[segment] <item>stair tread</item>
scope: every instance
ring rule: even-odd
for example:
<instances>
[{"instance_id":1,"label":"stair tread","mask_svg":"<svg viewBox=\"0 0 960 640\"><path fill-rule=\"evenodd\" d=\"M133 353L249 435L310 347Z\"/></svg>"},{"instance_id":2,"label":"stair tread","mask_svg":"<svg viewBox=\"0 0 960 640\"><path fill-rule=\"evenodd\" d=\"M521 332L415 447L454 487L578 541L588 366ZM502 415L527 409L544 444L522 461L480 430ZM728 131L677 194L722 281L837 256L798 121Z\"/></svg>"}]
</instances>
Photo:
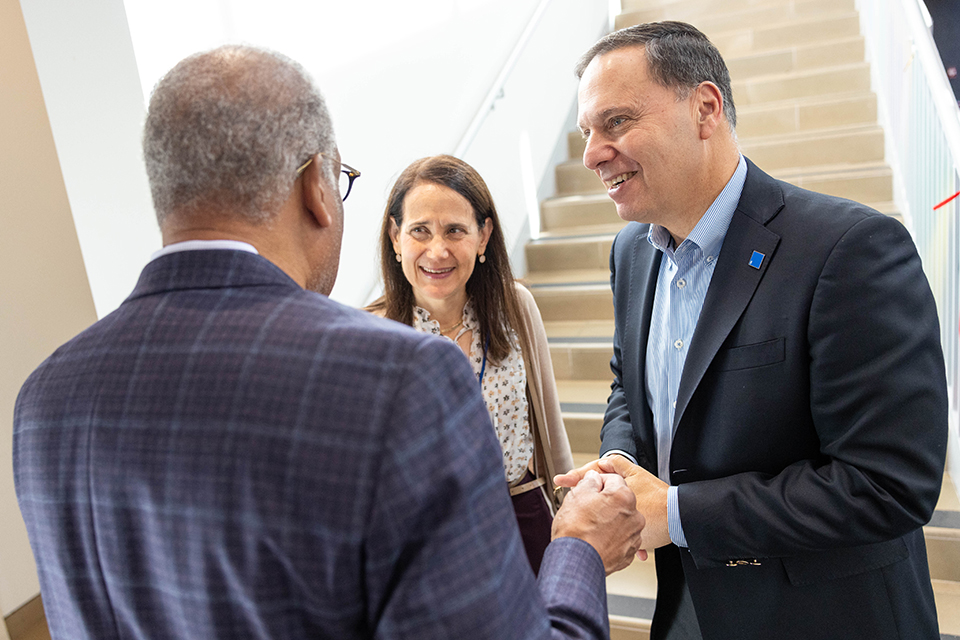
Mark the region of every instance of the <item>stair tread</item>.
<instances>
[{"instance_id":1,"label":"stair tread","mask_svg":"<svg viewBox=\"0 0 960 640\"><path fill-rule=\"evenodd\" d=\"M822 179L834 177L843 178L885 174L892 174L892 170L886 162L882 161L836 165L818 165L770 171L770 175L787 181L791 178L801 177L808 179Z\"/></svg>"},{"instance_id":2,"label":"stair tread","mask_svg":"<svg viewBox=\"0 0 960 640\"><path fill-rule=\"evenodd\" d=\"M751 77L743 79L732 80L733 86L783 81L788 79L812 77L845 70L869 68L869 63L865 61L860 61L856 62L850 62L820 67L807 68L774 73Z\"/></svg>"},{"instance_id":3,"label":"stair tread","mask_svg":"<svg viewBox=\"0 0 960 640\"><path fill-rule=\"evenodd\" d=\"M543 235L539 238L531 240L528 244L533 246L551 244L576 244L581 242L602 241L611 241L616 235L616 231L612 231L607 225L592 225L587 227L579 227L585 231L579 234L549 235ZM604 227L600 229L596 229L597 226Z\"/></svg>"},{"instance_id":4,"label":"stair tread","mask_svg":"<svg viewBox=\"0 0 960 640\"><path fill-rule=\"evenodd\" d=\"M820 48L843 43L857 42L864 38L860 35L844 36L827 40L818 41L810 43L801 43L754 52L736 54L723 57L728 66L732 63L758 58L780 53L791 53L800 50Z\"/></svg>"},{"instance_id":5,"label":"stair tread","mask_svg":"<svg viewBox=\"0 0 960 640\"><path fill-rule=\"evenodd\" d=\"M610 393L610 382L597 380L561 380L556 383L561 404L586 404L606 406L606 401Z\"/></svg>"},{"instance_id":6,"label":"stair tread","mask_svg":"<svg viewBox=\"0 0 960 640\"><path fill-rule=\"evenodd\" d=\"M530 272L522 279L523 283L529 287L588 283L593 284L602 282L609 284L610 273L608 269L580 269L578 270L566 270L534 271Z\"/></svg>"},{"instance_id":7,"label":"stair tread","mask_svg":"<svg viewBox=\"0 0 960 640\"><path fill-rule=\"evenodd\" d=\"M819 94L793 97L784 99L753 103L741 105L737 105L738 122L742 119L741 116L747 117L754 112L786 106L810 106L843 102L860 98L873 97L872 91L853 90L843 92Z\"/></svg>"},{"instance_id":8,"label":"stair tread","mask_svg":"<svg viewBox=\"0 0 960 640\"><path fill-rule=\"evenodd\" d=\"M626 221L576 227L562 227L558 229L541 233L539 239L544 240L575 237L577 236L586 237L598 236L605 237L610 235L614 235L622 229L627 223ZM605 193L602 196L607 197Z\"/></svg>"},{"instance_id":9,"label":"stair tread","mask_svg":"<svg viewBox=\"0 0 960 640\"><path fill-rule=\"evenodd\" d=\"M806 15L798 15L786 17L782 20L757 27L740 25L728 28L711 29L707 21L701 30L711 39L745 32L758 31L765 31L798 26L855 18L859 21L859 13L854 10L841 9L836 11ZM776 49L776 45L770 48Z\"/></svg>"},{"instance_id":10,"label":"stair tread","mask_svg":"<svg viewBox=\"0 0 960 640\"><path fill-rule=\"evenodd\" d=\"M944 511L960 511L960 500L955 485L951 482L948 474L945 474L943 487L941 493L937 506L937 510Z\"/></svg>"},{"instance_id":11,"label":"stair tread","mask_svg":"<svg viewBox=\"0 0 960 640\"><path fill-rule=\"evenodd\" d=\"M878 133L883 133L883 128L876 122L868 123L811 129L798 132L781 133L749 138L740 141L745 146L781 145L788 142L798 141L806 143L816 140L827 140L841 138L845 136Z\"/></svg>"},{"instance_id":12,"label":"stair tread","mask_svg":"<svg viewBox=\"0 0 960 640\"><path fill-rule=\"evenodd\" d=\"M544 325L548 339L560 341L564 338L594 338L599 342L605 341L610 342L614 333L614 322L610 320L545 320Z\"/></svg>"}]
</instances>

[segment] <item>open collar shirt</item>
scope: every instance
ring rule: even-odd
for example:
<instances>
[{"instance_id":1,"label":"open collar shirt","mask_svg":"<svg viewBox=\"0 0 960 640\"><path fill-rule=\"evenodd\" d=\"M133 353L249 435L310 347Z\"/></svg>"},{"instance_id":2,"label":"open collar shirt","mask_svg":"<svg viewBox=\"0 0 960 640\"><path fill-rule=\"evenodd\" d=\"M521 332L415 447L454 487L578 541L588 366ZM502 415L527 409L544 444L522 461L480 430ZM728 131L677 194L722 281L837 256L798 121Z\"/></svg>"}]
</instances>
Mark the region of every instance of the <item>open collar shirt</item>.
<instances>
[{"instance_id":1,"label":"open collar shirt","mask_svg":"<svg viewBox=\"0 0 960 640\"><path fill-rule=\"evenodd\" d=\"M747 172L746 162L741 154L737 168L723 190L701 218L688 237L677 248L668 229L658 225L651 225L648 241L663 254L658 275L647 346L645 368L646 397L653 415L658 463L658 476L665 482L670 483L670 457L675 427L675 411L680 381L684 365L723 242L741 195ZM687 546L680 522L677 487L670 487L668 494L668 521L671 539L680 546Z\"/></svg>"}]
</instances>

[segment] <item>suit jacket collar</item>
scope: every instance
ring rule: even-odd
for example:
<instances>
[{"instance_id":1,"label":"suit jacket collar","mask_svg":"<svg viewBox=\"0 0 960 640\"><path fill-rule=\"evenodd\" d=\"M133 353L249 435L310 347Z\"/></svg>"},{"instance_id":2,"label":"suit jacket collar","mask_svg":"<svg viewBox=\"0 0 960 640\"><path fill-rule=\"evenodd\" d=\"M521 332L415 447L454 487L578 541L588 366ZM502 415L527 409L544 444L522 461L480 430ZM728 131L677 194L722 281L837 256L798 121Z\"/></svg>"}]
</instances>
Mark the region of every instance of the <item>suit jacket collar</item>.
<instances>
[{"instance_id":1,"label":"suit jacket collar","mask_svg":"<svg viewBox=\"0 0 960 640\"><path fill-rule=\"evenodd\" d=\"M143 270L136 286L127 301L150 295L178 290L260 286L269 285L302 288L278 267L261 256L239 250L195 250L174 253L162 256L148 263Z\"/></svg>"},{"instance_id":2,"label":"suit jacket collar","mask_svg":"<svg viewBox=\"0 0 960 640\"><path fill-rule=\"evenodd\" d=\"M684 412L708 367L747 306L768 267L775 258L775 251L781 237L765 226L784 208L783 192L776 181L747 160L748 171L742 194L722 247L685 363L679 387L674 424L679 431ZM763 255L759 268L750 265L755 252Z\"/></svg>"}]
</instances>

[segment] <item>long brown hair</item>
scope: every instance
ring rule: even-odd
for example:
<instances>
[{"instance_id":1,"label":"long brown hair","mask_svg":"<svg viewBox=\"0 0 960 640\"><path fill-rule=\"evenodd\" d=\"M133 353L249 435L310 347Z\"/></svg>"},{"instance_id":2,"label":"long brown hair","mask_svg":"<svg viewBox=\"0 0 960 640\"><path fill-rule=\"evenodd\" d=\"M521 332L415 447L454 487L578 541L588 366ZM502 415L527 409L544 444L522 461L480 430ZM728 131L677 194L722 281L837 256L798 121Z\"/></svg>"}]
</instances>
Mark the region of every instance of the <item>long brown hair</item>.
<instances>
[{"instance_id":1,"label":"long brown hair","mask_svg":"<svg viewBox=\"0 0 960 640\"><path fill-rule=\"evenodd\" d=\"M484 253L486 261L477 265L466 284L466 291L478 319L481 342L489 341L488 357L492 363L499 363L509 354L511 347L510 328L517 332L519 338L525 341L527 332L523 320L504 238L492 197L483 179L475 169L460 159L447 155L439 155L416 160L400 174L389 195L382 223L379 242L381 273L384 285L384 295L367 308L383 316L412 326L415 301L413 289L396 260L390 233L392 220L398 228L402 226L404 199L411 189L422 183L432 183L452 189L466 199L473 209L478 227L482 229L488 217L493 227Z\"/></svg>"}]
</instances>

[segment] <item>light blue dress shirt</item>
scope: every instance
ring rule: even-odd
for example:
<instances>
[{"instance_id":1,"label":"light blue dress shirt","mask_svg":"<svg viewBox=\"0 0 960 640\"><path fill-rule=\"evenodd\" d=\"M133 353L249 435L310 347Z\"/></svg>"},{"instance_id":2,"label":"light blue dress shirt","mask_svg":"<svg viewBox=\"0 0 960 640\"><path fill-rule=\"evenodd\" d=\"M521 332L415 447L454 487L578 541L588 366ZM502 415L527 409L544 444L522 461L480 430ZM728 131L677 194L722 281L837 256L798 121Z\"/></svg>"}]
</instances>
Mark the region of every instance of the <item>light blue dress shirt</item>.
<instances>
[{"instance_id":1,"label":"light blue dress shirt","mask_svg":"<svg viewBox=\"0 0 960 640\"><path fill-rule=\"evenodd\" d=\"M741 154L738 166L723 190L703 215L687 238L677 248L667 228L652 224L647 240L663 253L658 276L648 338L645 367L646 396L653 415L658 463L658 477L670 484L670 463L677 396L684 365L723 242L741 195L747 172L746 162ZM678 546L687 547L680 520L677 486L668 488L668 524L671 540ZM626 454L620 451L609 451L613 453Z\"/></svg>"}]
</instances>

